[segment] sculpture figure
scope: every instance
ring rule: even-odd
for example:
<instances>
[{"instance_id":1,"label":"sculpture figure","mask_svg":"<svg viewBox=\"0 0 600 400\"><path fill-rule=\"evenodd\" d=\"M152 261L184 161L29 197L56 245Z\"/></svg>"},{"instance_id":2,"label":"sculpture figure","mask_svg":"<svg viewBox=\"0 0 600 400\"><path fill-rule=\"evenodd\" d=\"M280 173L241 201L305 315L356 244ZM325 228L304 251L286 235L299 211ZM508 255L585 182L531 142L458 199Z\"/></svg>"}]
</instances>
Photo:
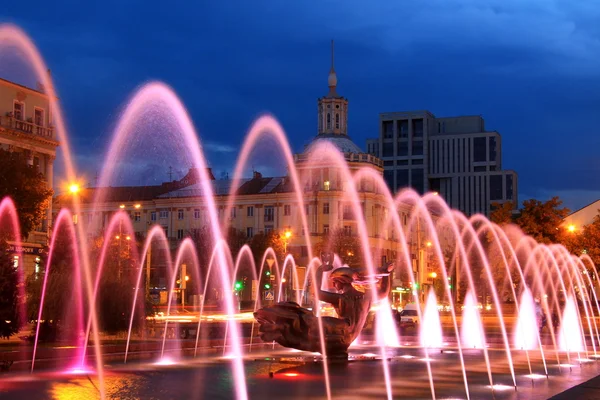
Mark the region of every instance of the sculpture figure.
<instances>
[{"instance_id":1,"label":"sculpture figure","mask_svg":"<svg viewBox=\"0 0 600 400\"><path fill-rule=\"evenodd\" d=\"M390 281L389 274L395 266L391 263L381 269L375 277L361 277L354 269L343 267L333 270L331 253L321 254L322 265L316 270L314 286L319 300L330 303L336 311L338 318L323 316L322 321L326 354L331 358L342 358L347 359L347 349L358 336L365 324L374 297L370 287L365 279L382 278L377 289L376 298L380 301L388 296L390 288ZM285 347L314 352L322 352L319 331L318 319L311 310L306 309L294 302L283 302L270 306L264 307L253 313L260 326L260 336L263 341L270 342L274 341ZM330 276L337 293L321 290L323 272L332 271ZM362 291L356 289L353 285L363 285L366 290Z\"/></svg>"}]
</instances>

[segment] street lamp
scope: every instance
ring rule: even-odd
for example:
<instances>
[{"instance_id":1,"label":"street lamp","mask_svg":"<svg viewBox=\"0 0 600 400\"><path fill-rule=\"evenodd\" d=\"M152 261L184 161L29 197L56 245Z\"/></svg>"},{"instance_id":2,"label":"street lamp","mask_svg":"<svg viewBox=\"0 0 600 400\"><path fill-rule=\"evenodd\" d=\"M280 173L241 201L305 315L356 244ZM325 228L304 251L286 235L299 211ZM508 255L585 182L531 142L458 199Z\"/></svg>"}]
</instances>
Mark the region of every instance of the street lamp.
<instances>
[{"instance_id":1,"label":"street lamp","mask_svg":"<svg viewBox=\"0 0 600 400\"><path fill-rule=\"evenodd\" d=\"M568 231L572 233L575 232L576 228L576 226L572 224L570 224L567 229L568 229Z\"/></svg>"},{"instance_id":2,"label":"street lamp","mask_svg":"<svg viewBox=\"0 0 600 400\"><path fill-rule=\"evenodd\" d=\"M80 186L78 184L74 183L69 186L69 192L72 194L77 194L80 190Z\"/></svg>"},{"instance_id":3,"label":"street lamp","mask_svg":"<svg viewBox=\"0 0 600 400\"><path fill-rule=\"evenodd\" d=\"M284 246L284 253L287 254L287 245L292 236L292 233L289 229L285 231L283 236Z\"/></svg>"}]
</instances>

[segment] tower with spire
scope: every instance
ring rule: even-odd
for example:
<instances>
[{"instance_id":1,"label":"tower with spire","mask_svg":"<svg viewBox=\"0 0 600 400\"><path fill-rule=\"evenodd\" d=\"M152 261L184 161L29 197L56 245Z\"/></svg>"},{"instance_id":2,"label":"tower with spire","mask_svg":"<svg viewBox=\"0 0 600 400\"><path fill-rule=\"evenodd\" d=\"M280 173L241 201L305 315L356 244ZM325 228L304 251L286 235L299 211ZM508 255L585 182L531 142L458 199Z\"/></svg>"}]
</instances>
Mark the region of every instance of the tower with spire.
<instances>
[{"instance_id":1,"label":"tower with spire","mask_svg":"<svg viewBox=\"0 0 600 400\"><path fill-rule=\"evenodd\" d=\"M329 93L325 96L318 99L318 136L347 136L347 122L348 100L337 94L337 76L334 65L334 42L332 39L331 44L331 66L328 78Z\"/></svg>"}]
</instances>

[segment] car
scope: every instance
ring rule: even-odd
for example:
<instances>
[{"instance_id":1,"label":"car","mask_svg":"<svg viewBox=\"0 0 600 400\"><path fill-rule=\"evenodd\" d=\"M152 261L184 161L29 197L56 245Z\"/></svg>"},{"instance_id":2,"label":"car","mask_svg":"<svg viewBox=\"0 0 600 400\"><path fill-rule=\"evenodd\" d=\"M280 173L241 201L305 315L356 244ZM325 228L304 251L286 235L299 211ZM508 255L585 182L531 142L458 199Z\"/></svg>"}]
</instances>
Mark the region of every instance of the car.
<instances>
[{"instance_id":1,"label":"car","mask_svg":"<svg viewBox=\"0 0 600 400\"><path fill-rule=\"evenodd\" d=\"M417 304L413 303L409 303L404 307L402 311L398 313L397 321L400 329L407 328L415 328L419 326L420 320Z\"/></svg>"}]
</instances>

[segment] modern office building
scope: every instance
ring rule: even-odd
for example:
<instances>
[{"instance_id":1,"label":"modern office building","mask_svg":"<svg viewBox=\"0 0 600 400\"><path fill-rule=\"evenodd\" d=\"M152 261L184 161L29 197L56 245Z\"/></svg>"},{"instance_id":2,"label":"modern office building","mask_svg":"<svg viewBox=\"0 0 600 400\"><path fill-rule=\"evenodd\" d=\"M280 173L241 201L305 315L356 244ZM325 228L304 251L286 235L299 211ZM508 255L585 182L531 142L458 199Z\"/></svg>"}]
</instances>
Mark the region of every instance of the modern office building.
<instances>
[{"instance_id":1,"label":"modern office building","mask_svg":"<svg viewBox=\"0 0 600 400\"><path fill-rule=\"evenodd\" d=\"M59 144L53 125L53 116L49 97L42 88L34 89L17 84L0 78L0 147L6 151L17 152L23 156L28 164L35 167L46 179L48 189L53 187L53 166L56 154L56 148ZM15 266L22 266L27 274L39 269L40 257L44 248L47 244L49 223L52 213L52 203L47 212L48 218L32 231L27 238L23 238L21 249L17 249L14 243L8 242L15 252ZM23 259L19 260L18 252L22 254Z\"/></svg>"},{"instance_id":2,"label":"modern office building","mask_svg":"<svg viewBox=\"0 0 600 400\"><path fill-rule=\"evenodd\" d=\"M486 131L482 116L467 116L438 118L428 111L412 111L384 113L380 114L379 129L379 138L367 140L367 152L382 159L384 164L384 178L393 193L407 187L411 187L422 194L428 191L438 192L452 208L458 209L467 215L481 213L489 216L493 203L511 202L517 207L517 175L515 171L502 169L502 150L500 133L493 131Z\"/></svg>"}]
</instances>

